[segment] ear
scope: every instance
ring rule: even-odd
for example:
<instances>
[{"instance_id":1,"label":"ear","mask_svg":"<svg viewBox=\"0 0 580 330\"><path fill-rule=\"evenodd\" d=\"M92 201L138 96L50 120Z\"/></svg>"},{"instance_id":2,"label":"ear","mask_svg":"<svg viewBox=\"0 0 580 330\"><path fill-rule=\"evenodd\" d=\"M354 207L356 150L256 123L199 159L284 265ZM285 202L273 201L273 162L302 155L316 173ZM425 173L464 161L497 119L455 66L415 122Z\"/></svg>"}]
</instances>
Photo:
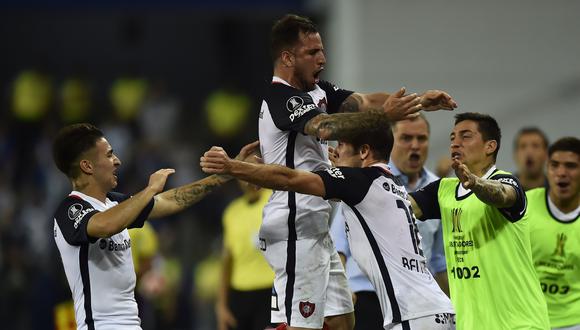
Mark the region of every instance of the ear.
<instances>
[{"instance_id":1,"label":"ear","mask_svg":"<svg viewBox=\"0 0 580 330\"><path fill-rule=\"evenodd\" d=\"M286 67L293 67L294 65L294 55L289 51L285 50L281 53L280 57L282 64Z\"/></svg>"},{"instance_id":2,"label":"ear","mask_svg":"<svg viewBox=\"0 0 580 330\"><path fill-rule=\"evenodd\" d=\"M94 170L92 162L86 159L82 159L81 161L80 159L79 165L81 172L87 174L93 174L93 170Z\"/></svg>"},{"instance_id":3,"label":"ear","mask_svg":"<svg viewBox=\"0 0 580 330\"><path fill-rule=\"evenodd\" d=\"M497 147L497 141L495 140L490 140L486 142L485 143L486 155L490 156L491 155L496 151Z\"/></svg>"},{"instance_id":4,"label":"ear","mask_svg":"<svg viewBox=\"0 0 580 330\"><path fill-rule=\"evenodd\" d=\"M360 147L359 152L359 154L361 158L361 160L364 160L371 156L370 155L371 150L369 145L368 144L364 144Z\"/></svg>"}]
</instances>

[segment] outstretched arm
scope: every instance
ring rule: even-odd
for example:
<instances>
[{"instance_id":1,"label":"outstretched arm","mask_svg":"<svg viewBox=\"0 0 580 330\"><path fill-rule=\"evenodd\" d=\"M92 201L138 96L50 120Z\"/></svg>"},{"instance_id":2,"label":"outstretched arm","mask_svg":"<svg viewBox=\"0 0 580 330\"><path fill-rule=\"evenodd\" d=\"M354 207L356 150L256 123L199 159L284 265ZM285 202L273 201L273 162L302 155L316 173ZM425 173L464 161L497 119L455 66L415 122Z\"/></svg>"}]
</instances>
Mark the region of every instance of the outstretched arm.
<instances>
[{"instance_id":1,"label":"outstretched arm","mask_svg":"<svg viewBox=\"0 0 580 330\"><path fill-rule=\"evenodd\" d=\"M201 159L200 164L204 172L210 174L219 174L230 175L242 180L267 188L278 190L289 191L325 197L325 186L320 176L310 172L292 169L279 165L269 165L249 163L229 158L226 152L220 147L212 147Z\"/></svg>"},{"instance_id":2,"label":"outstretched arm","mask_svg":"<svg viewBox=\"0 0 580 330\"><path fill-rule=\"evenodd\" d=\"M456 174L465 189L469 189L474 192L478 199L487 204L499 208L508 208L514 205L517 199L517 193L514 187L496 180L484 179L478 177L471 173L467 166L454 158L452 166Z\"/></svg>"}]
</instances>

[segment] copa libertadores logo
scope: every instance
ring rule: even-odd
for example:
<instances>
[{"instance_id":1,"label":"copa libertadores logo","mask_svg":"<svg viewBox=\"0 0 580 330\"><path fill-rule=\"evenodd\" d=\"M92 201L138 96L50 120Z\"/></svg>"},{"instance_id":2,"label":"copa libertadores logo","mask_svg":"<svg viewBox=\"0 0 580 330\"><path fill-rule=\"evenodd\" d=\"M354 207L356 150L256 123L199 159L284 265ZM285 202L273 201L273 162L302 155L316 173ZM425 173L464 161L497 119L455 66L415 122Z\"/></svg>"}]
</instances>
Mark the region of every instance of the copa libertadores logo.
<instances>
[{"instance_id":1,"label":"copa libertadores logo","mask_svg":"<svg viewBox=\"0 0 580 330\"><path fill-rule=\"evenodd\" d=\"M563 257L565 257L565 250L564 250L567 237L564 233L558 233L556 237L556 247L554 251L553 255Z\"/></svg>"},{"instance_id":2,"label":"copa libertadores logo","mask_svg":"<svg viewBox=\"0 0 580 330\"><path fill-rule=\"evenodd\" d=\"M458 232L458 233L462 232L461 225L461 221L460 223L461 218L462 210L461 208L453 208L452 211L452 232Z\"/></svg>"}]
</instances>

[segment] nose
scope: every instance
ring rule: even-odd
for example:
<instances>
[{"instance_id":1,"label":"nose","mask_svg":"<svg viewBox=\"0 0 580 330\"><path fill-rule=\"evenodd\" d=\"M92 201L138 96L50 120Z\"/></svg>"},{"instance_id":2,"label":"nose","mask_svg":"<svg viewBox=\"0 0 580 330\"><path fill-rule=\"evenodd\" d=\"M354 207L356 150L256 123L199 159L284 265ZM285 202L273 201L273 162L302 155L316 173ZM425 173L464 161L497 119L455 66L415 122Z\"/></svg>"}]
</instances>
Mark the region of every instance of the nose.
<instances>
[{"instance_id":1,"label":"nose","mask_svg":"<svg viewBox=\"0 0 580 330\"><path fill-rule=\"evenodd\" d=\"M122 164L119 158L115 155L114 158L114 165L116 166L120 166Z\"/></svg>"},{"instance_id":2,"label":"nose","mask_svg":"<svg viewBox=\"0 0 580 330\"><path fill-rule=\"evenodd\" d=\"M326 59L324 51L320 51L320 55L318 59L318 64L323 65L326 63Z\"/></svg>"}]
</instances>

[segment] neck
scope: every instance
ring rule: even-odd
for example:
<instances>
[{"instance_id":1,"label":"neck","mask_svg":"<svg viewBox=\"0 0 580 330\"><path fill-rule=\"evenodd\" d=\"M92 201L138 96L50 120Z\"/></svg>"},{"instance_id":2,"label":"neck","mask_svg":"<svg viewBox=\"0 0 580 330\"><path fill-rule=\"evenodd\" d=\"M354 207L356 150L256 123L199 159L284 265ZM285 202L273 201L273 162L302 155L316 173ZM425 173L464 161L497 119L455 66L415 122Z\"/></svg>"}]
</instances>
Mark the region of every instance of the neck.
<instances>
[{"instance_id":1,"label":"neck","mask_svg":"<svg viewBox=\"0 0 580 330\"><path fill-rule=\"evenodd\" d=\"M478 177L483 177L483 175L495 164L492 162L488 163L482 163L473 165L468 167L471 172Z\"/></svg>"},{"instance_id":2,"label":"neck","mask_svg":"<svg viewBox=\"0 0 580 330\"><path fill-rule=\"evenodd\" d=\"M285 81L293 87L302 91L306 89L302 86L301 82L296 78L294 74L294 70L291 68L285 67L281 65L276 65L276 66L274 70L274 76L276 76L284 80Z\"/></svg>"},{"instance_id":3,"label":"neck","mask_svg":"<svg viewBox=\"0 0 580 330\"><path fill-rule=\"evenodd\" d=\"M561 199L556 196L554 190L551 189L549 193L549 197L552 202L558 209L564 213L569 213L575 210L578 208L580 201L580 193L578 193L574 196L572 198L566 199Z\"/></svg>"},{"instance_id":4,"label":"neck","mask_svg":"<svg viewBox=\"0 0 580 330\"><path fill-rule=\"evenodd\" d=\"M404 173L408 178L408 185L410 188L414 188L416 185L420 177L420 172L416 172L418 173L414 173L408 174Z\"/></svg>"},{"instance_id":5,"label":"neck","mask_svg":"<svg viewBox=\"0 0 580 330\"><path fill-rule=\"evenodd\" d=\"M545 182L545 178L543 173L538 174L540 175L532 175L528 174L524 175L520 174L518 177L521 183L525 190L529 190L530 189L544 186Z\"/></svg>"},{"instance_id":6,"label":"neck","mask_svg":"<svg viewBox=\"0 0 580 330\"><path fill-rule=\"evenodd\" d=\"M72 182L73 190L78 191L88 196L95 198L104 203L106 200L106 196L107 192L103 192L97 185L91 184L86 180L81 179L77 179Z\"/></svg>"},{"instance_id":7,"label":"neck","mask_svg":"<svg viewBox=\"0 0 580 330\"><path fill-rule=\"evenodd\" d=\"M374 159L370 158L372 159L367 159L363 160L362 167L369 167L375 164L388 164L388 161L386 160L380 160Z\"/></svg>"}]
</instances>

